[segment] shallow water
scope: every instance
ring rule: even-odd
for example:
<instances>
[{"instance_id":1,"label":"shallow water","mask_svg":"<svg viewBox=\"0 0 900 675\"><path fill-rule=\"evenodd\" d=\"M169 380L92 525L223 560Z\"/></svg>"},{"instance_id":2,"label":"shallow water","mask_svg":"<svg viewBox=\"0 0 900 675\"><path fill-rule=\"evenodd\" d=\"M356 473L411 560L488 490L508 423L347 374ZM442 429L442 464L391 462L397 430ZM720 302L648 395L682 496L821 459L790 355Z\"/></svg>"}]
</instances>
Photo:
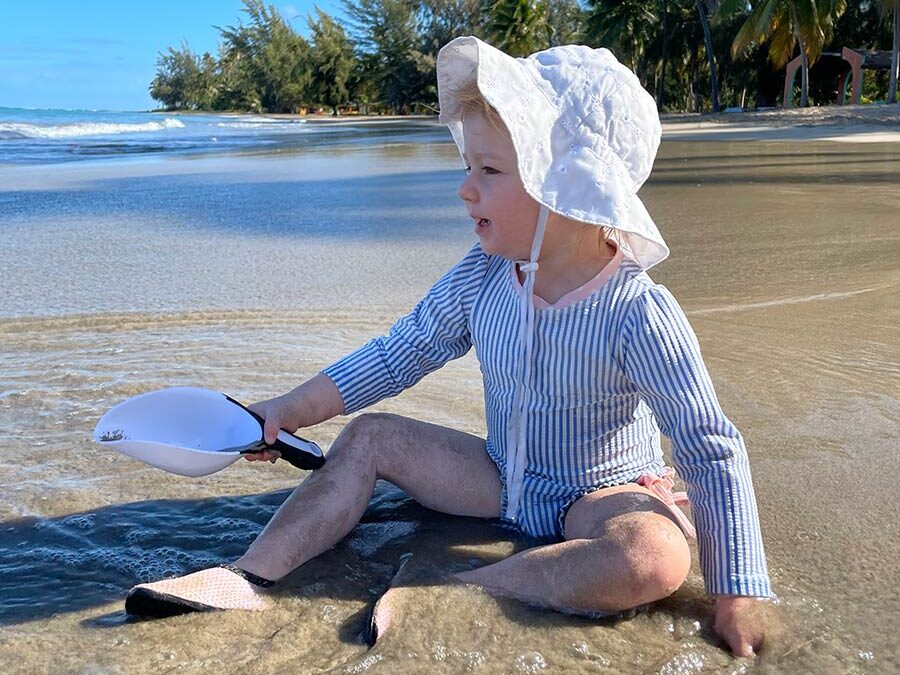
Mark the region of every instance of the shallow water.
<instances>
[{"instance_id":1,"label":"shallow water","mask_svg":"<svg viewBox=\"0 0 900 675\"><path fill-rule=\"evenodd\" d=\"M428 586L427 577L456 564L496 559L530 544L487 522L447 517L420 508L391 486L381 484L363 522L344 542L290 576L270 613L195 615L154 622L127 621L121 599L132 584L196 569L239 556L301 476L291 466L241 463L201 480L171 476L93 445L89 435L101 413L128 396L161 387L187 384L223 390L247 402L281 393L388 325L470 246L473 236L454 191L462 173L452 144L419 142L381 147L366 143L273 156L99 162L40 167L0 167L0 244L4 293L0 308L0 661L3 672L583 672L729 673L734 672L897 672L900 656L893 634L900 607L896 562L900 557L898 474L900 344L897 339L900 236L895 195L900 146L805 143L664 142L656 168L642 195L670 243L673 257L652 274L675 292L693 321L722 403L747 438L773 582L779 597L776 635L757 662L732 659L715 639L697 567L676 596L628 619L592 621L491 599L470 589ZM477 364L467 356L378 408L476 432L484 432ZM404 552L414 552L398 630L369 651L361 640L366 607L383 591ZM339 418L307 432L326 446L346 421Z\"/></svg>"}]
</instances>

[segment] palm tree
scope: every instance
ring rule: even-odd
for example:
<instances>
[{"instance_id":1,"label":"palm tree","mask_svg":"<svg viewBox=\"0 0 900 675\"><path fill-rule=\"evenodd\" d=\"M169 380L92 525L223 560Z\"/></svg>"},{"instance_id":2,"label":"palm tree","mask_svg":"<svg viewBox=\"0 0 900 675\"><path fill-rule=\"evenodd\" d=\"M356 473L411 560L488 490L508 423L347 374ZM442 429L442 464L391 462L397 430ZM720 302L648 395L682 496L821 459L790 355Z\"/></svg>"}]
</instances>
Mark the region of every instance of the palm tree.
<instances>
[{"instance_id":1,"label":"palm tree","mask_svg":"<svg viewBox=\"0 0 900 675\"><path fill-rule=\"evenodd\" d=\"M717 113L720 109L718 91L718 80L711 33L708 20L707 7L704 3L704 0L696 0L696 4L701 23L704 33L707 57L710 70L711 96L712 104L712 112Z\"/></svg>"},{"instance_id":2,"label":"palm tree","mask_svg":"<svg viewBox=\"0 0 900 675\"><path fill-rule=\"evenodd\" d=\"M489 35L495 46L513 56L525 56L548 47L550 42L550 28L548 24L548 4L543 0L497 0L490 6L490 18L488 28Z\"/></svg>"},{"instance_id":3,"label":"palm tree","mask_svg":"<svg viewBox=\"0 0 900 675\"><path fill-rule=\"evenodd\" d=\"M777 69L787 64L793 57L795 49L799 46L802 72L801 107L808 107L809 67L820 57L823 47L831 38L835 22L846 9L846 0L762 0L752 0L750 4L750 14L733 41L732 51L735 56L752 46L769 41L769 59ZM725 15L744 10L747 5L747 0L723 0L718 12Z\"/></svg>"},{"instance_id":4,"label":"palm tree","mask_svg":"<svg viewBox=\"0 0 900 675\"><path fill-rule=\"evenodd\" d=\"M900 52L900 0L882 0L882 2L885 13L892 12L893 18L893 37L891 67L887 103L897 103L898 73L898 52Z\"/></svg>"},{"instance_id":5,"label":"palm tree","mask_svg":"<svg viewBox=\"0 0 900 675\"><path fill-rule=\"evenodd\" d=\"M588 12L585 23L584 35L587 44L594 46L603 46L612 50L619 60L628 65L640 77L649 70L650 60L647 56L657 39L658 13L655 3L649 3L638 0L615 0L611 2L603 0L587 0Z\"/></svg>"}]
</instances>

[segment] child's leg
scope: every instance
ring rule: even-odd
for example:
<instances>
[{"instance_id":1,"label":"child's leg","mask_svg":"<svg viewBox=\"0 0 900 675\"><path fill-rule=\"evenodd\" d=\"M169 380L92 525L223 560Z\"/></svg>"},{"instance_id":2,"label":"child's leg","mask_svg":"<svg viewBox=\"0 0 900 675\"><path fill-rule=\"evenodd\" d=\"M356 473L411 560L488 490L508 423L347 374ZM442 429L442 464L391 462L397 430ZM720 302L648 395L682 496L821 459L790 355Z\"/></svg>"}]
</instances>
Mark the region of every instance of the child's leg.
<instances>
[{"instance_id":1,"label":"child's leg","mask_svg":"<svg viewBox=\"0 0 900 675\"><path fill-rule=\"evenodd\" d=\"M128 613L159 617L213 609L266 609L269 603L262 589L310 559L332 547L356 525L368 505L378 478L389 480L427 507L452 514L482 517L499 517L501 486L498 470L485 451L485 442L476 436L393 415L369 414L353 419L330 447L325 466L312 474L293 492L235 566L206 569L179 578L138 585L129 594L125 604Z\"/></svg>"},{"instance_id":2,"label":"child's leg","mask_svg":"<svg viewBox=\"0 0 900 675\"><path fill-rule=\"evenodd\" d=\"M456 575L457 580L482 586L490 593L519 599L535 605L580 613L612 613L635 607L668 596L682 584L690 568L690 552L684 535L663 502L643 487L633 485L623 485L596 491L581 498L572 505L565 519L566 541L527 550L488 566Z\"/></svg>"},{"instance_id":3,"label":"child's leg","mask_svg":"<svg viewBox=\"0 0 900 675\"><path fill-rule=\"evenodd\" d=\"M307 477L289 497L248 550L235 564L242 569L267 579L275 580L330 548L352 530L367 508L377 479L385 479L396 485L424 506L445 513L489 518L499 516L501 485L497 468L486 453L484 439L436 425L388 414L366 414L352 420L331 446L324 466Z\"/></svg>"}]
</instances>

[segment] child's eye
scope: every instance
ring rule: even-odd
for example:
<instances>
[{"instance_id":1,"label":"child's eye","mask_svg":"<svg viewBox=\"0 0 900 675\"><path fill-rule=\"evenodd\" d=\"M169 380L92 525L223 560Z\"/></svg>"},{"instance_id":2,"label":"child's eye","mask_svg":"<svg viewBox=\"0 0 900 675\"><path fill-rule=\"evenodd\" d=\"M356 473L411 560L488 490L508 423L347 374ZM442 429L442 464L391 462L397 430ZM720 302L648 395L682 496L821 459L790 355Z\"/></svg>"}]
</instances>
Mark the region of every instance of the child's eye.
<instances>
[{"instance_id":1,"label":"child's eye","mask_svg":"<svg viewBox=\"0 0 900 675\"><path fill-rule=\"evenodd\" d=\"M482 167L482 171L486 174L490 175L502 173L500 171L489 166L484 166L486 167ZM466 166L463 172L468 176L472 170L472 166Z\"/></svg>"}]
</instances>

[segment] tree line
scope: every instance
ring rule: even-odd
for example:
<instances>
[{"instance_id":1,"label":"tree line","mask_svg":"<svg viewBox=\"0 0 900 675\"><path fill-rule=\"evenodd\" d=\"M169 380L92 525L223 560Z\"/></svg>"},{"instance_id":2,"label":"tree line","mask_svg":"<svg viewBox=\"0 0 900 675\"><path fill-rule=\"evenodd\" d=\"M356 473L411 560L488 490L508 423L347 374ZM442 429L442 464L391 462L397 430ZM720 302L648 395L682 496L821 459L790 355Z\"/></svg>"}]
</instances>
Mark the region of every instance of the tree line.
<instances>
[{"instance_id":1,"label":"tree line","mask_svg":"<svg viewBox=\"0 0 900 675\"><path fill-rule=\"evenodd\" d=\"M348 19L341 22L319 9L306 19L310 38L303 38L277 10L260 0L243 0L245 16L234 26L220 28L219 55L193 53L187 43L159 54L149 94L167 109L283 113L324 106L336 113L342 107L353 107L362 112L391 112L395 114L433 111L437 105L435 65L438 49L457 35L475 35L517 57L559 44L578 43L611 48L619 60L633 69L663 111L717 111L722 107L774 106L780 101L786 63L802 55L801 105L833 103L838 97L837 75L809 80L808 71L826 51L843 47L893 50L892 69L865 75L863 95L869 100L896 101L900 0L341 0Z\"/></svg>"}]
</instances>

